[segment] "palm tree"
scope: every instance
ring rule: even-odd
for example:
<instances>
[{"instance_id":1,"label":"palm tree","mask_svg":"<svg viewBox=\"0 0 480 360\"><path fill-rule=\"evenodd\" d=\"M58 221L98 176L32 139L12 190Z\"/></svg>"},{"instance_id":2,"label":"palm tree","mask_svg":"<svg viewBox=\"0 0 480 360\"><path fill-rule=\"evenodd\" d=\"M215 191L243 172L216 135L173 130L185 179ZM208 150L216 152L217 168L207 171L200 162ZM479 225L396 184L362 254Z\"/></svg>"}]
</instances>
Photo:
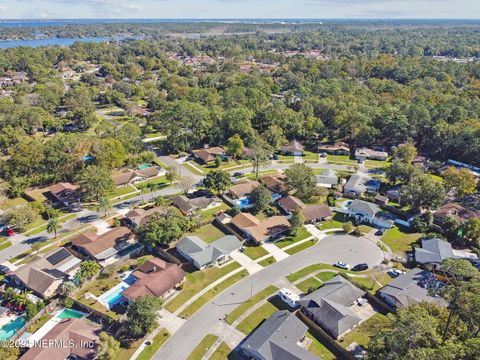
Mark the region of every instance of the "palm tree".
<instances>
[{"instance_id":1,"label":"palm tree","mask_svg":"<svg viewBox=\"0 0 480 360\"><path fill-rule=\"evenodd\" d=\"M105 216L111 211L113 207L108 198L104 197L101 197L98 202L97 208L97 212L98 211Z\"/></svg>"},{"instance_id":2,"label":"palm tree","mask_svg":"<svg viewBox=\"0 0 480 360\"><path fill-rule=\"evenodd\" d=\"M57 236L57 232L60 228L60 223L58 219L54 217L53 217L49 219L47 225L47 229L46 229L48 233L54 233L54 237L56 238Z\"/></svg>"}]
</instances>

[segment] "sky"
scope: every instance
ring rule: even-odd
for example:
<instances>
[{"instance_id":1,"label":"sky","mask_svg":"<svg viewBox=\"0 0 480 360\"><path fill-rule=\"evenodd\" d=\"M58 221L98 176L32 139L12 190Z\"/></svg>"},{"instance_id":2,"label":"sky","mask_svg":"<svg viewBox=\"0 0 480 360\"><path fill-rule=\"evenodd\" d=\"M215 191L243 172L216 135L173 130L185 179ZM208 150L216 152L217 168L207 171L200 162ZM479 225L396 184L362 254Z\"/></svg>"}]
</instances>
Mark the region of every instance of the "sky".
<instances>
[{"instance_id":1,"label":"sky","mask_svg":"<svg viewBox=\"0 0 480 360\"><path fill-rule=\"evenodd\" d=\"M180 19L193 18L197 19L204 18L315 18L319 19L334 18L455 18L480 19L480 0L0 0L0 18L7 19L59 19L82 18L167 18Z\"/></svg>"}]
</instances>

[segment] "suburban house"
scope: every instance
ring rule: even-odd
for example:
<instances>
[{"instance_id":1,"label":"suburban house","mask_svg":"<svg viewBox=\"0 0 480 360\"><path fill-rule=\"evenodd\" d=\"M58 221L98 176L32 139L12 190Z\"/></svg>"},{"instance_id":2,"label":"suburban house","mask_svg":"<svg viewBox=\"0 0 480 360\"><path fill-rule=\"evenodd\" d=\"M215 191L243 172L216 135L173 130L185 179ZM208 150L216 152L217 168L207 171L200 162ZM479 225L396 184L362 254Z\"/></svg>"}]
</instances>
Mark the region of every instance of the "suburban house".
<instances>
[{"instance_id":1,"label":"suburban house","mask_svg":"<svg viewBox=\"0 0 480 360\"><path fill-rule=\"evenodd\" d=\"M231 235L227 235L209 244L205 242L197 236L185 236L176 246L177 251L186 259L190 261L199 269L203 269L207 267L219 265L229 260L233 252L239 250L242 246L242 242L235 236Z\"/></svg>"},{"instance_id":2,"label":"suburban house","mask_svg":"<svg viewBox=\"0 0 480 360\"><path fill-rule=\"evenodd\" d=\"M79 191L79 186L66 182L62 182L56 184L49 187L48 192L53 196L57 203L59 203L64 206L69 206L74 203L78 202L80 199Z\"/></svg>"},{"instance_id":3,"label":"suburban house","mask_svg":"<svg viewBox=\"0 0 480 360\"><path fill-rule=\"evenodd\" d=\"M28 74L25 72L8 72L7 76L1 77L0 78L0 85L3 86L12 86L21 84L28 81L29 79Z\"/></svg>"},{"instance_id":4,"label":"suburban house","mask_svg":"<svg viewBox=\"0 0 480 360\"><path fill-rule=\"evenodd\" d=\"M344 186L344 191L343 189L344 194L356 197L361 196L365 193L375 193L379 190L381 185L381 181L363 175L355 174L352 175Z\"/></svg>"},{"instance_id":5,"label":"suburban house","mask_svg":"<svg viewBox=\"0 0 480 360\"><path fill-rule=\"evenodd\" d=\"M100 343L99 332L100 334L100 326L96 327L81 319L71 318L66 318L57 323L41 340L38 345L34 344L24 355L19 358L21 360L43 360L48 359L52 360L63 359L96 359L97 347ZM53 344L50 346L45 346L45 344ZM54 344L60 344L55 347Z\"/></svg>"},{"instance_id":6,"label":"suburban house","mask_svg":"<svg viewBox=\"0 0 480 360\"><path fill-rule=\"evenodd\" d=\"M240 213L232 218L231 224L237 229L249 240L257 244L261 243L268 240L273 240L290 230L291 226L286 216L273 216L262 221L258 219L254 216L248 213Z\"/></svg>"},{"instance_id":7,"label":"suburban house","mask_svg":"<svg viewBox=\"0 0 480 360\"><path fill-rule=\"evenodd\" d=\"M257 360L279 360L283 359L302 360L319 360L319 358L298 344L303 339L308 328L295 314L287 311L277 311L261 324L240 344L239 349L246 358Z\"/></svg>"},{"instance_id":8,"label":"suburban house","mask_svg":"<svg viewBox=\"0 0 480 360\"><path fill-rule=\"evenodd\" d=\"M223 203L219 198L215 197L210 197L206 196L193 198L189 198L183 195L179 195L171 198L173 205L174 205L181 210L183 214L189 216L193 215L197 211L202 211L211 209L219 206Z\"/></svg>"},{"instance_id":9,"label":"suburban house","mask_svg":"<svg viewBox=\"0 0 480 360\"><path fill-rule=\"evenodd\" d=\"M80 252L97 261L103 266L113 263L125 255L137 252L142 248L141 244L137 243L132 232L126 227L120 226L112 229L98 236L95 232L87 232L74 237L71 241L72 245Z\"/></svg>"},{"instance_id":10,"label":"suburban house","mask_svg":"<svg viewBox=\"0 0 480 360\"><path fill-rule=\"evenodd\" d=\"M344 142L338 142L334 144L322 143L320 143L317 148L319 153L324 153L336 155L349 155L350 153L350 148L348 144Z\"/></svg>"},{"instance_id":11,"label":"suburban house","mask_svg":"<svg viewBox=\"0 0 480 360\"><path fill-rule=\"evenodd\" d=\"M415 261L420 264L440 264L443 259L452 258L456 258L453 251L450 243L446 241L436 238L430 239L422 239L422 248L416 247L414 250Z\"/></svg>"},{"instance_id":12,"label":"suburban house","mask_svg":"<svg viewBox=\"0 0 480 360\"><path fill-rule=\"evenodd\" d=\"M437 290L443 286L443 283L437 281L432 273L426 270L416 268L408 272L397 277L378 291L379 296L388 304L395 308L412 305L422 302L434 302L440 305L446 306L448 303L444 299L437 295L431 295L431 291Z\"/></svg>"},{"instance_id":13,"label":"suburban house","mask_svg":"<svg viewBox=\"0 0 480 360\"><path fill-rule=\"evenodd\" d=\"M357 301L365 295L365 292L352 284L341 275L337 275L328 281L321 287L315 291L305 296L298 301L302 312L319 325L333 337L337 339L350 331L359 324L363 320L359 313L361 308L357 305Z\"/></svg>"},{"instance_id":14,"label":"suburban house","mask_svg":"<svg viewBox=\"0 0 480 360\"><path fill-rule=\"evenodd\" d=\"M386 196L382 196L384 195L377 194L374 199L375 199L375 202L380 205L387 205L389 202L389 198Z\"/></svg>"},{"instance_id":15,"label":"suburban house","mask_svg":"<svg viewBox=\"0 0 480 360\"><path fill-rule=\"evenodd\" d=\"M136 282L120 293L131 302L140 297L145 296L153 296L165 299L173 293L174 289L179 287L185 279L185 272L176 264L166 262L158 258L153 258L148 260L131 274L135 277Z\"/></svg>"},{"instance_id":16,"label":"suburban house","mask_svg":"<svg viewBox=\"0 0 480 360\"><path fill-rule=\"evenodd\" d=\"M358 222L368 223L372 225L377 226L381 228L392 228L394 224L394 220L389 217L386 213L382 211L378 205L368 202L361 200L353 200L348 206L348 215L353 218Z\"/></svg>"},{"instance_id":17,"label":"suburban house","mask_svg":"<svg viewBox=\"0 0 480 360\"><path fill-rule=\"evenodd\" d=\"M386 161L388 158L388 153L384 151L380 151L374 150L367 148L357 148L355 152L355 159L362 161L364 161L368 159L373 160L377 160Z\"/></svg>"},{"instance_id":18,"label":"suburban house","mask_svg":"<svg viewBox=\"0 0 480 360\"><path fill-rule=\"evenodd\" d=\"M282 155L284 155L303 156L304 152L304 147L300 142L296 140L292 140L286 145L282 146L281 151Z\"/></svg>"},{"instance_id":19,"label":"suburban house","mask_svg":"<svg viewBox=\"0 0 480 360\"><path fill-rule=\"evenodd\" d=\"M444 219L448 217L452 217L461 223L463 223L471 219L476 218L480 218L480 211L476 210L469 209L457 203L446 203L438 208L434 213L434 219L436 223L441 223Z\"/></svg>"},{"instance_id":20,"label":"suburban house","mask_svg":"<svg viewBox=\"0 0 480 360\"><path fill-rule=\"evenodd\" d=\"M29 262L9 274L14 283L18 286L23 286L31 290L37 295L43 298L48 298L54 295L59 286L70 277L74 276L79 268L81 261L65 248L60 248L48 253L35 255Z\"/></svg>"},{"instance_id":21,"label":"suburban house","mask_svg":"<svg viewBox=\"0 0 480 360\"><path fill-rule=\"evenodd\" d=\"M254 190L260 186L260 183L257 181L248 179L245 179L238 181L235 185L231 186L227 191L227 195L233 198L240 199L249 196Z\"/></svg>"},{"instance_id":22,"label":"suburban house","mask_svg":"<svg viewBox=\"0 0 480 360\"><path fill-rule=\"evenodd\" d=\"M282 194L288 192L289 188L289 187L286 183L286 176L282 174L277 174L279 175L268 175L264 176L261 178L261 182L265 185L265 187L273 193Z\"/></svg>"},{"instance_id":23,"label":"suburban house","mask_svg":"<svg viewBox=\"0 0 480 360\"><path fill-rule=\"evenodd\" d=\"M338 183L338 177L334 171L330 169L325 169L327 170L323 170L322 174L316 176L317 186L321 187L330 188L335 187Z\"/></svg>"},{"instance_id":24,"label":"suburban house","mask_svg":"<svg viewBox=\"0 0 480 360\"><path fill-rule=\"evenodd\" d=\"M125 220L127 224L133 228L137 227L144 224L146 219L151 215L158 214L162 215L166 214L166 209L163 207L154 207L147 210L140 208L130 210L129 212L125 214Z\"/></svg>"},{"instance_id":25,"label":"suburban house","mask_svg":"<svg viewBox=\"0 0 480 360\"><path fill-rule=\"evenodd\" d=\"M116 186L123 186L131 184L139 183L153 178L165 175L165 170L160 167L156 166L152 166L144 169L138 170L130 170L114 176L112 176L112 180Z\"/></svg>"},{"instance_id":26,"label":"suburban house","mask_svg":"<svg viewBox=\"0 0 480 360\"><path fill-rule=\"evenodd\" d=\"M297 208L302 213L305 219L305 223L315 223L324 220L333 216L333 213L327 205L317 204L319 205L306 205L299 199L294 196L289 195L280 199L278 202L279 207L290 217Z\"/></svg>"},{"instance_id":27,"label":"suburban house","mask_svg":"<svg viewBox=\"0 0 480 360\"><path fill-rule=\"evenodd\" d=\"M205 147L205 148L192 151L192 155L200 162L206 164L208 164L214 161L218 155L222 158L226 158L226 150L221 147Z\"/></svg>"},{"instance_id":28,"label":"suburban house","mask_svg":"<svg viewBox=\"0 0 480 360\"><path fill-rule=\"evenodd\" d=\"M423 170L423 171L427 171L428 170L430 166L430 163L427 157L416 155L412 161L412 164L417 167Z\"/></svg>"}]
</instances>

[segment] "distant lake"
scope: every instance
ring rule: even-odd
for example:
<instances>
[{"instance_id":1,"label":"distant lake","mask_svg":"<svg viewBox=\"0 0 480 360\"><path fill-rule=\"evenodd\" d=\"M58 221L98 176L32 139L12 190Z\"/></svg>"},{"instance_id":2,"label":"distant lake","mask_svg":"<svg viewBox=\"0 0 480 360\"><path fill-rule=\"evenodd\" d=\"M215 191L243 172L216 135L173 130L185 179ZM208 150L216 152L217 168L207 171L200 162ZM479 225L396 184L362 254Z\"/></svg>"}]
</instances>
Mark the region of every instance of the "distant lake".
<instances>
[{"instance_id":1,"label":"distant lake","mask_svg":"<svg viewBox=\"0 0 480 360\"><path fill-rule=\"evenodd\" d=\"M53 38L43 39L21 40L8 40L0 41L0 49L13 48L22 46L31 47L49 46L53 45L66 46L74 44L76 42L96 42L119 41L124 40L128 37L85 37L83 38Z\"/></svg>"}]
</instances>

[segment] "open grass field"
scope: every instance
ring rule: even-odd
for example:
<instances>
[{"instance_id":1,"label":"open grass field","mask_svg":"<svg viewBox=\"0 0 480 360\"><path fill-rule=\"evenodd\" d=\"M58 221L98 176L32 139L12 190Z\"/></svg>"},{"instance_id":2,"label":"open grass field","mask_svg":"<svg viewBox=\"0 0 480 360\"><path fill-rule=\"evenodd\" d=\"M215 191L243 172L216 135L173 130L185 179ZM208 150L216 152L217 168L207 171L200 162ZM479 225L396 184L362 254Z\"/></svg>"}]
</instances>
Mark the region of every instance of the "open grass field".
<instances>
[{"instance_id":1,"label":"open grass field","mask_svg":"<svg viewBox=\"0 0 480 360\"><path fill-rule=\"evenodd\" d=\"M346 347L353 342L355 342L365 348L367 348L371 338L374 332L383 330L388 329L391 325L391 321L385 316L379 313L377 313L362 323L356 328L353 331L349 333L339 342L341 346Z\"/></svg>"},{"instance_id":2,"label":"open grass field","mask_svg":"<svg viewBox=\"0 0 480 360\"><path fill-rule=\"evenodd\" d=\"M344 214L338 213L334 213L334 215L332 219L331 220L327 220L321 223L318 227L321 230L326 230L338 228L342 228L344 224L347 220L347 216Z\"/></svg>"},{"instance_id":3,"label":"open grass field","mask_svg":"<svg viewBox=\"0 0 480 360\"><path fill-rule=\"evenodd\" d=\"M294 244L311 236L311 235L305 228L301 228L295 236L288 236L280 240L275 242L275 245L280 248L283 248L290 245Z\"/></svg>"}]
</instances>

